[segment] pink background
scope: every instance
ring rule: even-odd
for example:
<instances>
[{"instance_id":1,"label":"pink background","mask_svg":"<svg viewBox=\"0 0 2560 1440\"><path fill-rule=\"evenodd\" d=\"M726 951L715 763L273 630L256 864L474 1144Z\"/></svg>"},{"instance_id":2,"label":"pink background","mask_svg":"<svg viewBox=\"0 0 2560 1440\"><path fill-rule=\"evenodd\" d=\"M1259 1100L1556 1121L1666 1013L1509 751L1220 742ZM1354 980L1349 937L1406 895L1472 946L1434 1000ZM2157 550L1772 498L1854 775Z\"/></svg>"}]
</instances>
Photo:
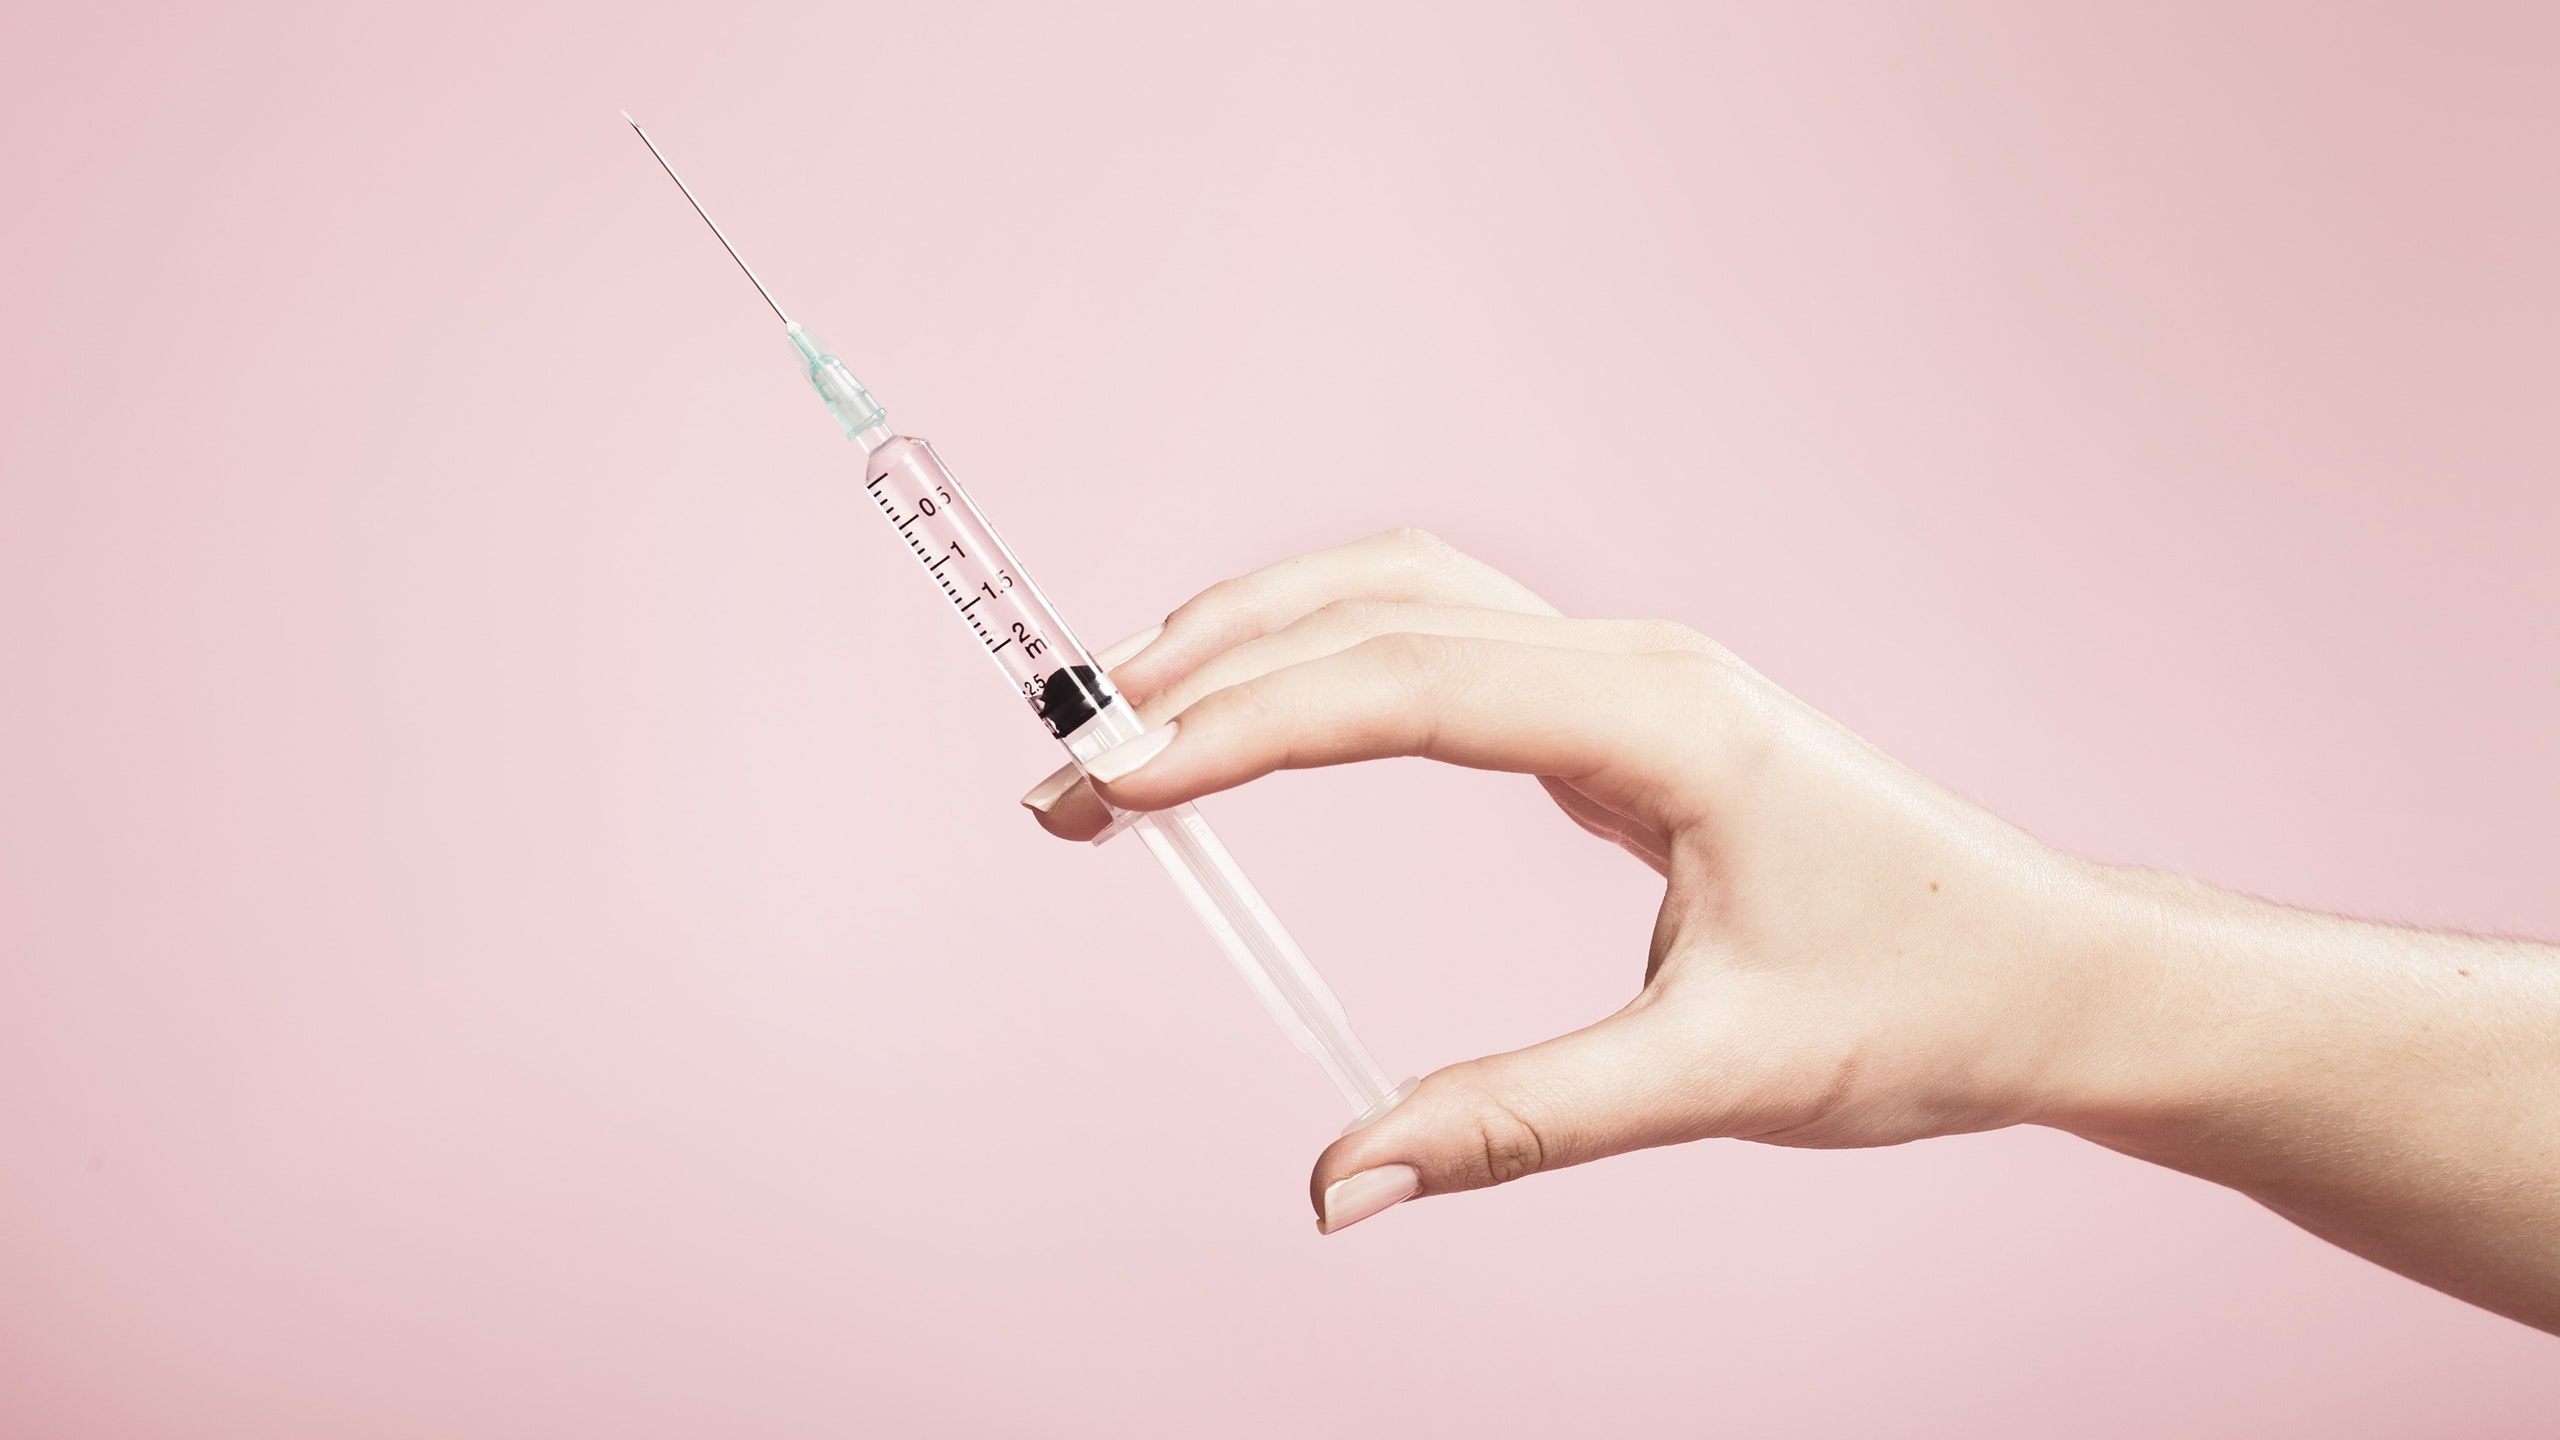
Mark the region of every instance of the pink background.
<instances>
[{"instance_id":1,"label":"pink background","mask_svg":"<svg viewBox=\"0 0 2560 1440\"><path fill-rule=\"evenodd\" d=\"M1098 644L1234 570L1401 522L1431 526L1582 613L1681 617L1919 766L2061 845L2313 904L2440 925L2559 934L2560 23L2548 7L1318 8L506 5L13 8L0 35L0 475L0 1433L33 1437L1044 1435L2533 1436L2560 1426L2560 1345L2334 1252L2233 1195L2038 1131L1838 1155L1701 1144L1410 1207L1330 1242L1312 1234L1302 1177L1340 1118L1137 850L1046 843L1013 801L1056 758L881 531L772 322L614 115L647 120L786 301L847 350L905 428L932 437ZM1399 1072L1528 1042L1613 1009L1637 979L1656 886L1513 780L1401 765L1275 779L1209 809Z\"/></svg>"}]
</instances>

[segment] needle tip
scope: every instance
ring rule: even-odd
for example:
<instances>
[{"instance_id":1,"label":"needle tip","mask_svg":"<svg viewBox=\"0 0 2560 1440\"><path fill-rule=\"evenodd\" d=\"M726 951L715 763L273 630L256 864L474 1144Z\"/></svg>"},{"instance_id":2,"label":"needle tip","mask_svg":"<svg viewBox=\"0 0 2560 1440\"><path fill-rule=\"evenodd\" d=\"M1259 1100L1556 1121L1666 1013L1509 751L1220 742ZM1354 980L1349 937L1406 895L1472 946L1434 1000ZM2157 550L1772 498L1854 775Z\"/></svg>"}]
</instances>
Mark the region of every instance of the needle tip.
<instances>
[{"instance_id":1,"label":"needle tip","mask_svg":"<svg viewBox=\"0 0 2560 1440\"><path fill-rule=\"evenodd\" d=\"M628 111L620 113L686 199L779 319L788 327L792 322L717 226L667 160Z\"/></svg>"}]
</instances>

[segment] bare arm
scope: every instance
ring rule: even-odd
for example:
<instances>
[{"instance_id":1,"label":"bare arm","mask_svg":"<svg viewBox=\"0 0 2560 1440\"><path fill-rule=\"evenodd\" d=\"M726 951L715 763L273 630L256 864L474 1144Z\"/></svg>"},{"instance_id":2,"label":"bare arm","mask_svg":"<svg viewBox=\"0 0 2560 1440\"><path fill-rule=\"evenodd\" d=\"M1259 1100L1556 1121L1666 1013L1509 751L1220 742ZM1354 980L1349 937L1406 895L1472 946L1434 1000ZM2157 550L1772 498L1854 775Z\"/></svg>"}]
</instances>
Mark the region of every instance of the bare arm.
<instances>
[{"instance_id":1,"label":"bare arm","mask_svg":"<svg viewBox=\"0 0 2560 1440\"><path fill-rule=\"evenodd\" d=\"M1876 1145L2023 1123L2047 1124L2241 1190L2322 1236L2419 1280L2546 1329L2560 1331L2560 953L2546 946L2424 934L2312 915L2161 876L2097 866L2056 852L1903 767L1683 626L1567 619L1515 582L1415 531L1297 558L1210 589L1114 655L1114 677L1158 729L1036 787L1025 801L1053 833L1081 839L1104 823L1095 783L1121 806L1158 809L1283 769L1408 754L1536 776L1568 817L1662 873L1666 894L1636 995L1620 1012L1540 1045L1439 1070L1397 1111L1326 1149L1311 1179L1320 1228L1333 1231L1410 1197L1481 1187L1638 1148L1719 1136L1801 1146Z\"/></svg>"},{"instance_id":2,"label":"bare arm","mask_svg":"<svg viewBox=\"0 0 2560 1440\"><path fill-rule=\"evenodd\" d=\"M2237 1188L2312 1232L2408 1276L2547 1330L2560 1331L2560 950L2545 945L2434 934L2305 913L2159 875L2117 873L2111 883L2125 911L2109 971L2123 1023L2083 1088L2046 1119L2109 1147Z\"/></svg>"}]
</instances>

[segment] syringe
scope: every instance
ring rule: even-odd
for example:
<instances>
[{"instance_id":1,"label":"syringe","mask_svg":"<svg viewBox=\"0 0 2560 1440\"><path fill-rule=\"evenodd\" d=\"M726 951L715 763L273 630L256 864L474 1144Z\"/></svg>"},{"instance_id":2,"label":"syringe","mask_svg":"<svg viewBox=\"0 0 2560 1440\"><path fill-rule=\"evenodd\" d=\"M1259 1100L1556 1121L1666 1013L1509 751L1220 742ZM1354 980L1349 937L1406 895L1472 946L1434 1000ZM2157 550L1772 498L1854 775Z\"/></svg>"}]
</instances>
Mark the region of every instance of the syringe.
<instances>
[{"instance_id":1,"label":"syringe","mask_svg":"<svg viewBox=\"0 0 2560 1440\"><path fill-rule=\"evenodd\" d=\"M1078 764L1146 729L1133 707L1124 700L925 440L892 434L884 411L840 358L782 310L637 122L623 112L630 125L784 325L814 390L866 457L865 489L992 660ZM1392 1084L1356 1036L1335 996L1197 811L1188 803L1158 812L1118 812L1103 840L1125 828L1138 834L1281 1029L1324 1070L1354 1112L1351 1129L1371 1122L1411 1093L1418 1081Z\"/></svg>"}]
</instances>

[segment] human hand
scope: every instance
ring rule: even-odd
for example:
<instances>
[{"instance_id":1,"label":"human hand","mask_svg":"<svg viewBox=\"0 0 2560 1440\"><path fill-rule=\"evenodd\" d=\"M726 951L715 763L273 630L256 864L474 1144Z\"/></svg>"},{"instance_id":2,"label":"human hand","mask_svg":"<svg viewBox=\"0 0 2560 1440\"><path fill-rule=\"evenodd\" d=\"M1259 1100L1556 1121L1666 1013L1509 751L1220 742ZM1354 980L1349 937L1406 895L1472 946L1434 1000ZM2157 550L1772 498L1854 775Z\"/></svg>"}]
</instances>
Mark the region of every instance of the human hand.
<instances>
[{"instance_id":1,"label":"human hand","mask_svg":"<svg viewBox=\"0 0 2560 1440\"><path fill-rule=\"evenodd\" d=\"M1635 997L1617 1014L1536 1047L1443 1068L1392 1113L1325 1150L1311 1180L1321 1228L1331 1232L1408 1197L1472 1189L1633 1149L1722 1135L1799 1146L1871 1146L2034 1120L2071 1101L2078 1067L2095 1062L2091 919L2104 908L2097 869L2056 853L1914 773L1764 679L1707 638L1674 623L1568 620L1516 582L1418 531L1396 531L1216 584L1104 659L1152 730L1090 763L1103 795L1124 809L1159 810L1282 769L1409 755L1536 776L1568 816L1665 875L1667 890ZM1091 838L1108 820L1092 782L1068 766L1024 798L1046 829L1068 839Z\"/></svg>"}]
</instances>

